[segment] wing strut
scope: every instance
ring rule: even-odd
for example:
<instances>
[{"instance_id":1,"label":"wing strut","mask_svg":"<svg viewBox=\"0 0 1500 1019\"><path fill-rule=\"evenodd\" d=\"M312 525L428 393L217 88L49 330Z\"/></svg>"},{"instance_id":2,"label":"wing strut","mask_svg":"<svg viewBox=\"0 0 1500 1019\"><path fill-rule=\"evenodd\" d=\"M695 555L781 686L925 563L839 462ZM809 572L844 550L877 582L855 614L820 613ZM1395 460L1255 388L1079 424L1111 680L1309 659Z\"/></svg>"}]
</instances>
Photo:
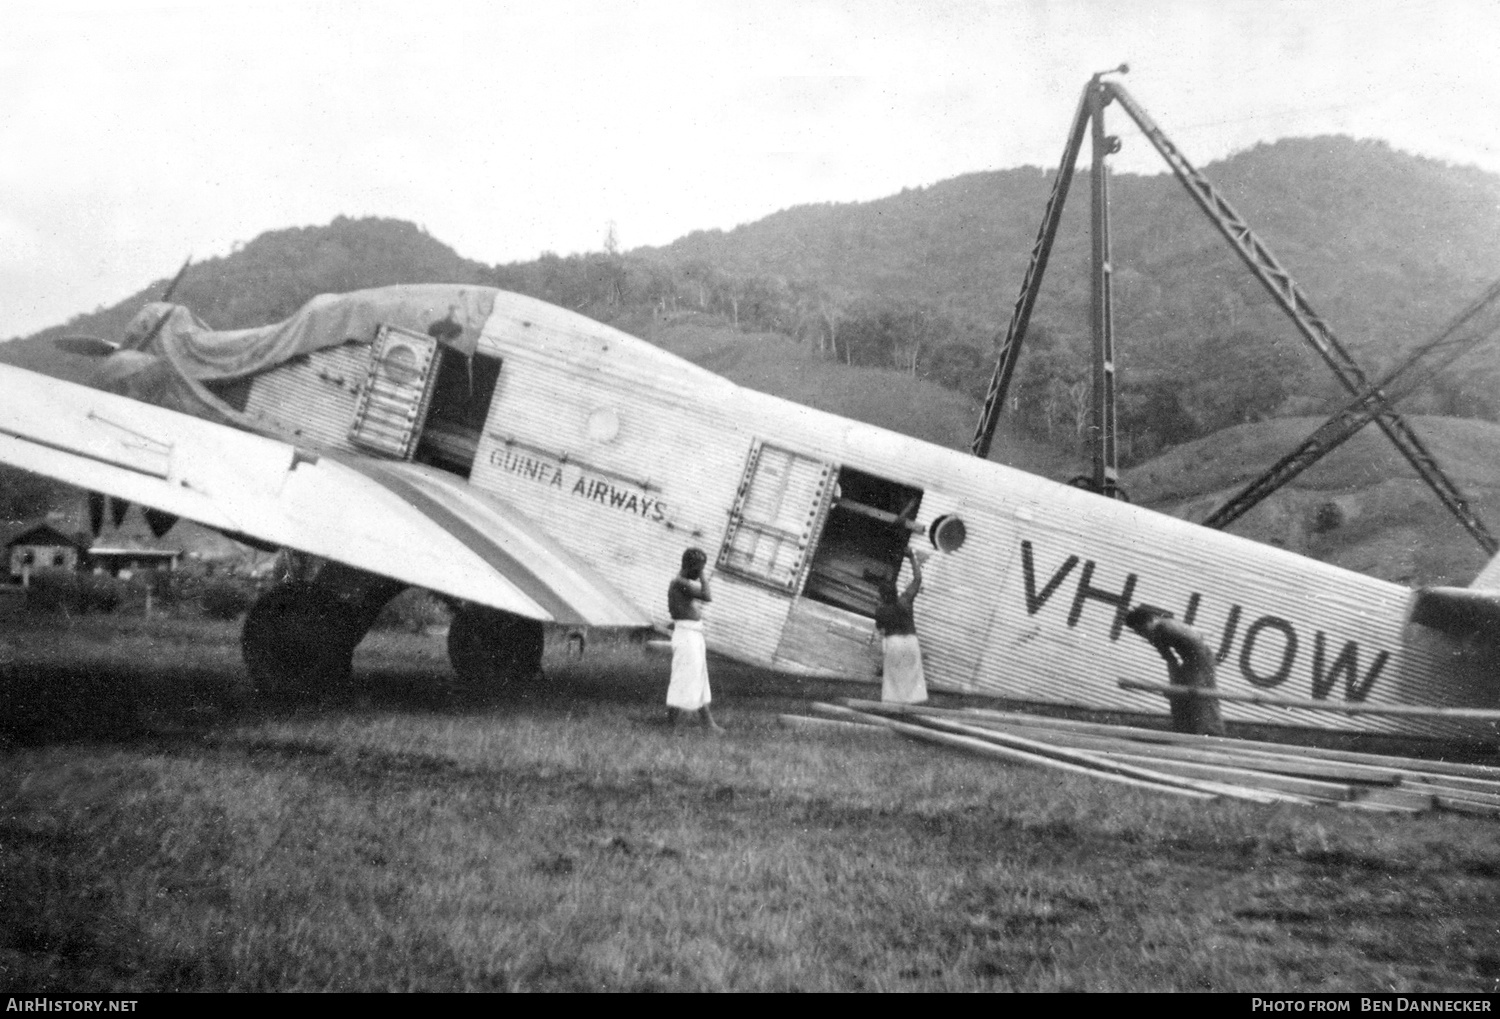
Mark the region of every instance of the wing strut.
<instances>
[{"instance_id":1,"label":"wing strut","mask_svg":"<svg viewBox=\"0 0 1500 1019\"><path fill-rule=\"evenodd\" d=\"M1404 418L1393 409L1381 384L1372 384L1355 360L1309 303L1298 284L1232 206L1179 151L1132 96L1118 82L1101 80L1102 72L1093 76L1084 90L1039 234L971 447L976 455L987 456L1057 227L1086 121L1095 120L1094 178L1105 176L1103 156L1117 149L1117 141L1102 135L1103 107L1117 100L1164 160L1186 190L1344 386L1382 430L1454 516L1487 552L1493 554L1500 546ZM1113 496L1110 456L1113 450L1113 348L1110 334L1107 194L1096 183L1094 212L1095 466L1095 489ZM1426 346L1396 373L1426 357ZM1428 347L1443 347L1442 336ZM1334 419L1346 418L1348 408ZM1266 487L1259 499L1275 488Z\"/></svg>"}]
</instances>

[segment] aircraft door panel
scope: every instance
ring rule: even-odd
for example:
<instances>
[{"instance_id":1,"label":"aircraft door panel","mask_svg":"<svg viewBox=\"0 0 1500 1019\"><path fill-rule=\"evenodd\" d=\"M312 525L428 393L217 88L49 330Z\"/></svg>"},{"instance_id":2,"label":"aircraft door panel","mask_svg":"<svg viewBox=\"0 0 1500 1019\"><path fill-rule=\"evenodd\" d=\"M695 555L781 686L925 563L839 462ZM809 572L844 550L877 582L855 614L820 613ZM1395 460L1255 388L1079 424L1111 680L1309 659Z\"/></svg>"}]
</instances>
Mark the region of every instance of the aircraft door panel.
<instances>
[{"instance_id":1,"label":"aircraft door panel","mask_svg":"<svg viewBox=\"0 0 1500 1019\"><path fill-rule=\"evenodd\" d=\"M735 500L717 563L718 571L792 595L798 588L834 487L834 465L757 440L752 448Z\"/></svg>"},{"instance_id":2,"label":"aircraft door panel","mask_svg":"<svg viewBox=\"0 0 1500 1019\"><path fill-rule=\"evenodd\" d=\"M803 598L797 601L788 616L774 658L774 667L790 671L857 679L873 679L879 676L883 655L882 646L871 620L834 606Z\"/></svg>"},{"instance_id":3,"label":"aircraft door panel","mask_svg":"<svg viewBox=\"0 0 1500 1019\"><path fill-rule=\"evenodd\" d=\"M372 348L368 372L357 402L349 440L360 447L402 459L409 459L415 447L431 395L435 376L437 341L427 335L387 325L378 330Z\"/></svg>"}]
</instances>

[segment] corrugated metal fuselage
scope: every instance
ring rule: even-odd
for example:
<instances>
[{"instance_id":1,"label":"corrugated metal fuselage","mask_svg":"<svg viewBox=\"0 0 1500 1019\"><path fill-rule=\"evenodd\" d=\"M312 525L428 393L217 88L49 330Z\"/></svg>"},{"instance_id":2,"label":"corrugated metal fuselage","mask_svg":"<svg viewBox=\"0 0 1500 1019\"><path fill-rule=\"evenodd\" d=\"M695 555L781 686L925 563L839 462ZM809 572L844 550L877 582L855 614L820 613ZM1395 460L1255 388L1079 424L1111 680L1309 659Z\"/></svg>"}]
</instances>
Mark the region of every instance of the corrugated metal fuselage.
<instances>
[{"instance_id":1,"label":"corrugated metal fuselage","mask_svg":"<svg viewBox=\"0 0 1500 1019\"><path fill-rule=\"evenodd\" d=\"M1147 602L1170 610L1202 632L1220 653L1219 687L1293 697L1441 706L1495 707L1497 678L1492 658L1409 621L1412 590L1049 481L990 462L735 386L639 339L533 299L500 293L477 352L501 365L482 428L470 439L469 482L508 501L665 623L666 587L686 546L700 546L715 564L709 645L728 656L792 673L874 679L880 658L869 602L876 578L895 572L906 544L932 552L916 614L930 684L937 689L1104 709L1165 713L1163 697L1120 690L1120 678L1161 681L1166 673L1154 651L1122 627L1127 608ZM304 367L296 384L279 369L259 378L249 400L306 400L306 386L329 390L303 421L325 445L347 445L357 366L346 346L321 354L331 365ZM1226 717L1279 723L1390 731L1452 732L1441 724L1225 704ZM936 552L929 534L944 517L961 519L966 539L954 552Z\"/></svg>"}]
</instances>

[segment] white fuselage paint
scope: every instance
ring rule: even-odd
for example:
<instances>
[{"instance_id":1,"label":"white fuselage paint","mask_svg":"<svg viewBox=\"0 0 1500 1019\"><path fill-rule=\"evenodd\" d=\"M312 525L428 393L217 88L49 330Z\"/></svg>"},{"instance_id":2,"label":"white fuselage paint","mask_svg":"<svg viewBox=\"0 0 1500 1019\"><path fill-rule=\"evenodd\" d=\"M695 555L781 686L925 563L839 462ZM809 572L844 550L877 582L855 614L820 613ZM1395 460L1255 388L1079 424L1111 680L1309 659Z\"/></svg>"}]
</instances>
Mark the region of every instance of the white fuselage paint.
<instances>
[{"instance_id":1,"label":"white fuselage paint","mask_svg":"<svg viewBox=\"0 0 1500 1019\"><path fill-rule=\"evenodd\" d=\"M934 553L916 613L930 684L937 689L1096 708L1165 713L1164 697L1119 689L1120 678L1162 681L1165 667L1152 649L1121 626L1127 608L1147 602L1168 609L1198 629L1220 653L1219 684L1224 691L1387 704L1495 707L1499 688L1493 659L1409 620L1413 590L1079 490L967 455L735 386L638 339L528 298L500 295L479 349L505 360L471 481L517 506L664 622L666 585L685 546L699 545L715 563L752 443L758 441L923 489L917 526L954 513L966 523L967 541L954 553ZM731 657L788 671L869 679L873 656L852 654L846 667L810 666L777 653L800 596L719 573L708 628L710 646ZM1225 703L1228 718L1379 731L1453 732L1452 724L1318 713ZM820 606L829 641L875 642L872 619ZM615 427L590 430L603 411Z\"/></svg>"},{"instance_id":2,"label":"white fuselage paint","mask_svg":"<svg viewBox=\"0 0 1500 1019\"><path fill-rule=\"evenodd\" d=\"M477 350L502 362L468 481L412 463L359 472L348 436L356 398L347 382L362 371L346 345L258 374L251 397L298 427L279 441L0 365L0 460L218 527L244 533L532 618L563 621L561 605L596 625L667 623L666 588L687 546L700 546L718 564L753 450L778 484L764 548L741 526L735 551L786 578L778 588L714 566L714 599L705 623L710 647L734 658L795 674L873 680L880 656L872 617L809 598L796 563L778 573L779 554L814 555L842 468L922 492L912 524L920 531L947 515L961 519L968 538L957 550L932 554L915 611L928 682L934 689L1101 709L1165 714L1163 696L1119 689L1120 679L1160 681L1166 673L1154 650L1121 626L1127 608L1146 602L1169 610L1198 629L1220 654L1219 687L1227 692L1398 705L1495 708L1500 676L1489 642L1464 643L1411 621L1412 590L1070 487L961 453L742 388L634 337L534 299L498 292ZM1427 734L1495 735L1489 723L1322 713L1225 702L1226 718L1294 725ZM376 477L383 471L490 543L484 555ZM528 566L533 584L495 565L507 556ZM335 454L305 463L299 447Z\"/></svg>"}]
</instances>

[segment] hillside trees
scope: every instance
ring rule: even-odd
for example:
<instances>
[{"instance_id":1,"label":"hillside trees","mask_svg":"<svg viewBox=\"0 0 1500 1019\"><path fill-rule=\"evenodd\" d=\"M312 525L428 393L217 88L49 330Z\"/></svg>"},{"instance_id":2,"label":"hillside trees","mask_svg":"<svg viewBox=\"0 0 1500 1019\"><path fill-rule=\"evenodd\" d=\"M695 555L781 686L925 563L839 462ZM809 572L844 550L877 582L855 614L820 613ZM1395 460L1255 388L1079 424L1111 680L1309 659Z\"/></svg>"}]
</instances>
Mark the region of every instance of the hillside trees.
<instances>
[{"instance_id":1,"label":"hillside trees","mask_svg":"<svg viewBox=\"0 0 1500 1019\"><path fill-rule=\"evenodd\" d=\"M964 394L977 401L982 400L986 394L994 366L992 356L986 351L965 342L950 342L936 347L930 353L922 366L921 377Z\"/></svg>"},{"instance_id":2,"label":"hillside trees","mask_svg":"<svg viewBox=\"0 0 1500 1019\"><path fill-rule=\"evenodd\" d=\"M922 374L919 369L933 352L950 344L959 332L958 327L946 313L932 306L918 302L865 297L846 308L841 331L847 364L895 368L916 377ZM961 356L950 353L945 360L948 365Z\"/></svg>"},{"instance_id":3,"label":"hillside trees","mask_svg":"<svg viewBox=\"0 0 1500 1019\"><path fill-rule=\"evenodd\" d=\"M1196 422L1199 435L1270 416L1290 394L1289 378L1282 371L1277 348L1265 338L1247 329L1229 332L1215 332L1201 339L1180 367L1176 384L1181 395L1180 402Z\"/></svg>"},{"instance_id":4,"label":"hillside trees","mask_svg":"<svg viewBox=\"0 0 1500 1019\"><path fill-rule=\"evenodd\" d=\"M982 398L994 360L993 339L1007 320L1051 183L1051 172L1032 167L966 175L871 202L798 206L729 230L697 231L665 247L591 252L490 267L461 258L413 224L385 219L336 219L331 225L267 232L228 256L191 266L177 297L215 328L255 325L283 318L315 294L397 282L482 282L534 296L649 336L653 322L697 312L748 332L780 331L845 364L898 370ZM1439 328L1500 272L1500 177L1410 156L1382 144L1329 137L1263 144L1203 169L1271 248L1372 377ZM1348 397L1287 323L1284 315L1170 175L1119 174L1111 179L1120 432L1134 450L1166 445L1267 415L1332 412ZM1062 221L1007 410L1029 433L1067 443L1077 433L1088 380L1089 237L1086 171L1081 171ZM1404 405L1415 410L1500 419L1500 353L1491 346L1418 389ZM116 338L141 304L161 294L165 279L125 302L70 321L65 331Z\"/></svg>"},{"instance_id":5,"label":"hillside trees","mask_svg":"<svg viewBox=\"0 0 1500 1019\"><path fill-rule=\"evenodd\" d=\"M0 522L25 520L39 516L59 503L69 490L67 486L48 478L5 465L0 465Z\"/></svg>"},{"instance_id":6,"label":"hillside trees","mask_svg":"<svg viewBox=\"0 0 1500 1019\"><path fill-rule=\"evenodd\" d=\"M1084 433L1087 423L1090 364L1079 344L1040 325L1028 331L1010 388L1011 406L1005 409L1014 414L1023 428L1038 437L1053 440L1065 437L1076 443Z\"/></svg>"}]
</instances>

